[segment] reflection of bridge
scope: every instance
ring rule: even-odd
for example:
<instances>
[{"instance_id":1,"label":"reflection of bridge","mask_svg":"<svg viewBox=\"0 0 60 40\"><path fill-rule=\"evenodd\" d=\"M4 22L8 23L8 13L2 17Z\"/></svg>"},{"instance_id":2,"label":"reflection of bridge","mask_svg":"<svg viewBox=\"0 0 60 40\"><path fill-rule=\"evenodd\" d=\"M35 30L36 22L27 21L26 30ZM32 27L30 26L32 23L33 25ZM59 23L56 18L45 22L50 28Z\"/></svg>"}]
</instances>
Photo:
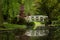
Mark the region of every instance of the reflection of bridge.
<instances>
[{"instance_id":1,"label":"reflection of bridge","mask_svg":"<svg viewBox=\"0 0 60 40\"><path fill-rule=\"evenodd\" d=\"M25 34L25 35L30 36L43 36L48 35L49 31L48 30L45 26L42 26L38 27L34 30L35 29L31 30L27 30Z\"/></svg>"},{"instance_id":2,"label":"reflection of bridge","mask_svg":"<svg viewBox=\"0 0 60 40\"><path fill-rule=\"evenodd\" d=\"M43 36L47 35L48 31L49 30L30 30L26 31L25 35L30 36Z\"/></svg>"}]
</instances>

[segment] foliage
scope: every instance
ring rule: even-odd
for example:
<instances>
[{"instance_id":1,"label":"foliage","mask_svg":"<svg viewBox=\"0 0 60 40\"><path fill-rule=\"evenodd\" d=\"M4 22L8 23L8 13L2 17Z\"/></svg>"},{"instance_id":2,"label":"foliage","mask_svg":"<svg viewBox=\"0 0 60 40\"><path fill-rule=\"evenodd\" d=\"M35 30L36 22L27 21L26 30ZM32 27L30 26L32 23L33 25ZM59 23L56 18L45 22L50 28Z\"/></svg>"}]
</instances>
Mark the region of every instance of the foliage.
<instances>
[{"instance_id":1,"label":"foliage","mask_svg":"<svg viewBox=\"0 0 60 40\"><path fill-rule=\"evenodd\" d=\"M60 4L58 0L42 0L40 4L42 6L38 7L38 10L39 14L46 15L48 16L48 20L56 20L58 15L60 14L59 9L60 11L59 4Z\"/></svg>"},{"instance_id":2,"label":"foliage","mask_svg":"<svg viewBox=\"0 0 60 40\"><path fill-rule=\"evenodd\" d=\"M59 0L42 0L42 2L41 2L41 7L39 7L39 10L40 10L39 12L44 15L47 15L48 16L48 23L47 23L47 26L48 24L51 24L52 21L57 21L56 28L57 26L60 26L60 17L58 18L58 16L60 16L60 12L59 11L60 11L60 6L59 6L60 5L60 1ZM56 35L52 35L52 34L55 34L55 33L52 33L53 29L50 28L49 31L48 37L49 37L48 40L53 40L53 38L52 38L53 36L56 36L57 35L57 37L59 37L58 35L60 35L59 33L59 31L58 32L56 32ZM58 39L54 39L54 40L59 40L59 38ZM57 29L58 30L58 28ZM50 37L52 37L50 38ZM58 34L58 35L57 34Z\"/></svg>"},{"instance_id":3,"label":"foliage","mask_svg":"<svg viewBox=\"0 0 60 40\"><path fill-rule=\"evenodd\" d=\"M25 13L26 15L29 14L34 15L32 14L37 14L38 13L37 8L39 7L39 3L37 2L41 2L41 0L37 0L33 1L35 0L32 0L28 1L30 0L25 0L24 5L25 9Z\"/></svg>"},{"instance_id":4,"label":"foliage","mask_svg":"<svg viewBox=\"0 0 60 40\"><path fill-rule=\"evenodd\" d=\"M3 7L2 11L3 9L3 14L8 17L8 20L10 20L16 17L17 17L17 16L19 13L20 7L20 3L18 3L18 0L4 0L3 3Z\"/></svg>"},{"instance_id":5,"label":"foliage","mask_svg":"<svg viewBox=\"0 0 60 40\"><path fill-rule=\"evenodd\" d=\"M0 0L0 27L4 26L3 25L3 19L2 8L2 4L3 4L2 0Z\"/></svg>"},{"instance_id":6,"label":"foliage","mask_svg":"<svg viewBox=\"0 0 60 40\"><path fill-rule=\"evenodd\" d=\"M57 27L57 30L55 32L55 37L54 35L55 40L60 40L60 27Z\"/></svg>"},{"instance_id":7,"label":"foliage","mask_svg":"<svg viewBox=\"0 0 60 40\"><path fill-rule=\"evenodd\" d=\"M55 20L55 24L53 25L57 26L60 26L60 16L58 16L56 22Z\"/></svg>"},{"instance_id":8,"label":"foliage","mask_svg":"<svg viewBox=\"0 0 60 40\"><path fill-rule=\"evenodd\" d=\"M12 19L10 23L14 24L25 25L27 23L25 19L20 17L18 20L16 16L13 20Z\"/></svg>"},{"instance_id":9,"label":"foliage","mask_svg":"<svg viewBox=\"0 0 60 40\"><path fill-rule=\"evenodd\" d=\"M22 25L26 25L27 22L26 21L24 18L20 18L18 22L16 23Z\"/></svg>"},{"instance_id":10,"label":"foliage","mask_svg":"<svg viewBox=\"0 0 60 40\"><path fill-rule=\"evenodd\" d=\"M34 24L35 26L34 22L29 22L25 25L27 25L27 29L33 29Z\"/></svg>"}]
</instances>

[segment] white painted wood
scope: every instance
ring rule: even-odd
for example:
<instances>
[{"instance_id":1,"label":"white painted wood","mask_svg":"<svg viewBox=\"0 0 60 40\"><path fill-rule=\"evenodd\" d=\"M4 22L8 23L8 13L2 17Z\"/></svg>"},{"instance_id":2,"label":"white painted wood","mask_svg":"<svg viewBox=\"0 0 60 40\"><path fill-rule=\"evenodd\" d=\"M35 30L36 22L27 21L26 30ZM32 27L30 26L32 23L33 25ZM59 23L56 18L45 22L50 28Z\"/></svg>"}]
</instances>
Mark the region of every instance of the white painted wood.
<instances>
[{"instance_id":1,"label":"white painted wood","mask_svg":"<svg viewBox=\"0 0 60 40\"><path fill-rule=\"evenodd\" d=\"M40 19L42 16L43 20L42 20L43 22L45 18L48 18L48 16L38 15L31 15L31 16L27 16L25 17L26 21L32 22L36 21L40 21L42 19ZM33 17L34 20L32 20L32 16ZM39 18L36 18L37 17ZM36 20L37 19L39 20Z\"/></svg>"}]
</instances>

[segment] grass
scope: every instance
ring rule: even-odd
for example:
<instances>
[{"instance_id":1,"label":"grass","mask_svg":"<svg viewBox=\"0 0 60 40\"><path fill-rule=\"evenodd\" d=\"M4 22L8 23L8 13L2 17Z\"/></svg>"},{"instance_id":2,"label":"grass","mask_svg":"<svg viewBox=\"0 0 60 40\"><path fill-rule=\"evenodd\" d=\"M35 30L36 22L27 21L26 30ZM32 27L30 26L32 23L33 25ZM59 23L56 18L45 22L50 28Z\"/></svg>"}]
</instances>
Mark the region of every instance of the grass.
<instances>
[{"instance_id":1,"label":"grass","mask_svg":"<svg viewBox=\"0 0 60 40\"><path fill-rule=\"evenodd\" d=\"M20 25L16 24L4 23L4 26L8 29L17 29L17 28L21 29L25 29L26 27L26 25Z\"/></svg>"}]
</instances>

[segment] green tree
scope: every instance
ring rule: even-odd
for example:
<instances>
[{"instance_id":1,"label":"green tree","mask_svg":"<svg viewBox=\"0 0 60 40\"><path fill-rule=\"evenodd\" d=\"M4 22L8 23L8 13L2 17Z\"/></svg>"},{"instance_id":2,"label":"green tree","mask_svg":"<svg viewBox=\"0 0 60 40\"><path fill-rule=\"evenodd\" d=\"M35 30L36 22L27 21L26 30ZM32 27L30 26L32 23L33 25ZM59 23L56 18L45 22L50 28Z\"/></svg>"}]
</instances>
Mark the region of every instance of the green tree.
<instances>
[{"instance_id":1,"label":"green tree","mask_svg":"<svg viewBox=\"0 0 60 40\"><path fill-rule=\"evenodd\" d=\"M3 25L3 18L2 7L3 2L4 1L0 0L0 27L4 26Z\"/></svg>"},{"instance_id":2,"label":"green tree","mask_svg":"<svg viewBox=\"0 0 60 40\"><path fill-rule=\"evenodd\" d=\"M49 16L48 17L48 21L46 25L49 29L49 31L48 38L49 36L48 40L54 40L51 38L53 33L52 34L53 30L51 27L51 25L52 21L56 20L57 22L57 17L60 16L59 14L60 14L59 10L60 12L60 1L58 0L42 0L40 4L42 6L38 8L40 13L41 14ZM49 27L47 26L50 25Z\"/></svg>"},{"instance_id":3,"label":"green tree","mask_svg":"<svg viewBox=\"0 0 60 40\"><path fill-rule=\"evenodd\" d=\"M3 0L3 14L6 15L4 16L8 18L6 19L10 21L13 20L16 16L17 18L18 13L19 15L20 8L20 4L19 0Z\"/></svg>"}]
</instances>

